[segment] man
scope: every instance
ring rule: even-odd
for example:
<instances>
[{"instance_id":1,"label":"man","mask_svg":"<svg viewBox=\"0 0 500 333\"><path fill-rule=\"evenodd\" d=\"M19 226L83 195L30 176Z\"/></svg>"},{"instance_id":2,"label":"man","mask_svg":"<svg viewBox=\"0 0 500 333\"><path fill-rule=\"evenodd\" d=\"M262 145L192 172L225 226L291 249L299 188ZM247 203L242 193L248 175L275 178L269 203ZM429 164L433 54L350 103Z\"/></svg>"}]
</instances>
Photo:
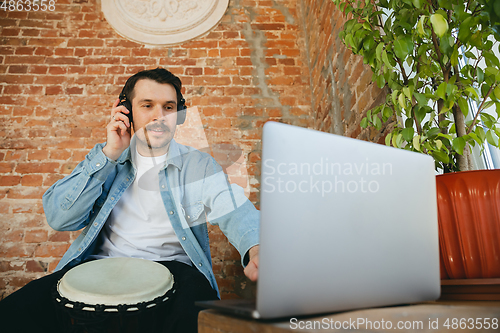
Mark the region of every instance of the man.
<instances>
[{"instance_id":1,"label":"man","mask_svg":"<svg viewBox=\"0 0 500 333\"><path fill-rule=\"evenodd\" d=\"M180 79L165 69L158 68L137 73L127 81L120 96L113 105L105 144L96 145L70 175L55 183L43 196L44 209L49 225L57 230L73 231L85 228L65 254L56 269L56 273L32 282L0 303L0 310L8 308L9 313L21 308L30 291L40 295L31 300L31 312L44 307L47 297L45 290L52 285L70 268L87 260L111 257L135 257L158 261L170 269L177 284L172 313L166 314L164 330L170 332L196 332L198 308L194 306L194 300L215 299L219 295L211 264L206 221L217 224L242 256L245 274L254 282L258 275L258 211L244 196L241 187L229 184L219 165L208 155L173 141L177 124L182 123L185 112ZM53 309L46 309L42 319L53 315Z\"/></svg>"}]
</instances>

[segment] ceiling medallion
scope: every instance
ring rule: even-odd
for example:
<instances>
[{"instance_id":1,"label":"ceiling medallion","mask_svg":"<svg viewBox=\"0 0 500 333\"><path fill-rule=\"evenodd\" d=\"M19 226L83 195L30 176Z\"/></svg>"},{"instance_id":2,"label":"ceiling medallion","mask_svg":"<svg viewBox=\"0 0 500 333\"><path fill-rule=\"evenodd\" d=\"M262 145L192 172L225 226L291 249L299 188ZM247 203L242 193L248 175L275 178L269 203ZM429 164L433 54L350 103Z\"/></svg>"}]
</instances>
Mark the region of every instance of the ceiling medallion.
<instances>
[{"instance_id":1,"label":"ceiling medallion","mask_svg":"<svg viewBox=\"0 0 500 333\"><path fill-rule=\"evenodd\" d=\"M209 31L218 24L228 7L229 0L101 0L101 8L107 21L120 35L137 42L154 45L167 45L178 44L198 37Z\"/></svg>"}]
</instances>

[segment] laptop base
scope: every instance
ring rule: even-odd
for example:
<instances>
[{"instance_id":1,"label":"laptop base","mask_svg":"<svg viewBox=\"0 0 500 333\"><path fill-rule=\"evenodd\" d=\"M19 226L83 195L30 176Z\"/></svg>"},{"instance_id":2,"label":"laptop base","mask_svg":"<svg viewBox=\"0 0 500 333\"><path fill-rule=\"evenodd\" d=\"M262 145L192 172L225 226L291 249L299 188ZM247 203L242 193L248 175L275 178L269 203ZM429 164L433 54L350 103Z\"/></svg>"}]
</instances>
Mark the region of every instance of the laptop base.
<instances>
[{"instance_id":1,"label":"laptop base","mask_svg":"<svg viewBox=\"0 0 500 333\"><path fill-rule=\"evenodd\" d=\"M256 301L249 299L232 299L228 300L221 300L199 301L195 302L195 305L200 307L212 309L242 317L246 318L259 319L260 316L256 309Z\"/></svg>"}]
</instances>

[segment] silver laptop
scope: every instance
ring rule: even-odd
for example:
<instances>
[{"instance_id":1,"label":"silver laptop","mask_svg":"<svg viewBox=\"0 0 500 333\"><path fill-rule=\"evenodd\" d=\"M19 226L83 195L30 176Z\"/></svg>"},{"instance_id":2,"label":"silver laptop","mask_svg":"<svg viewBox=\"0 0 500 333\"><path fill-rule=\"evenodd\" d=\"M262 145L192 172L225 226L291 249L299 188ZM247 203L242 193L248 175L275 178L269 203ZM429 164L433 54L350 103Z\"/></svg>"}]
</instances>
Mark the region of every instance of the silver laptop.
<instances>
[{"instance_id":1,"label":"silver laptop","mask_svg":"<svg viewBox=\"0 0 500 333\"><path fill-rule=\"evenodd\" d=\"M434 162L429 156L317 131L269 121L264 125L260 196L261 226L259 278L257 284L257 300L249 307L246 300L203 302L197 304L252 317L266 319L333 312L434 300L440 296L440 279L436 196Z\"/></svg>"}]
</instances>

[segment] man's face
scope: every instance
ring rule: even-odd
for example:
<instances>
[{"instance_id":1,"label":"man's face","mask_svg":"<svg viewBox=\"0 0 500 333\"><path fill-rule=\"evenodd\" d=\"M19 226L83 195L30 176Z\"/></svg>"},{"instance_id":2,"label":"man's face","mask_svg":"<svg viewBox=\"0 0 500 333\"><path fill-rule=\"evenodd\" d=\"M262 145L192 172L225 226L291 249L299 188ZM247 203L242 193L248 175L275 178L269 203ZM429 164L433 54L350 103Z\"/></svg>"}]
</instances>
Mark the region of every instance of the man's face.
<instances>
[{"instance_id":1,"label":"man's face","mask_svg":"<svg viewBox=\"0 0 500 333\"><path fill-rule=\"evenodd\" d=\"M174 136L175 132L177 117L177 96L175 88L170 84L162 84L149 79L141 79L136 84L134 88L132 101L133 119L133 125L137 141L137 148L139 153L144 156L158 156L167 153L170 142Z\"/></svg>"}]
</instances>

